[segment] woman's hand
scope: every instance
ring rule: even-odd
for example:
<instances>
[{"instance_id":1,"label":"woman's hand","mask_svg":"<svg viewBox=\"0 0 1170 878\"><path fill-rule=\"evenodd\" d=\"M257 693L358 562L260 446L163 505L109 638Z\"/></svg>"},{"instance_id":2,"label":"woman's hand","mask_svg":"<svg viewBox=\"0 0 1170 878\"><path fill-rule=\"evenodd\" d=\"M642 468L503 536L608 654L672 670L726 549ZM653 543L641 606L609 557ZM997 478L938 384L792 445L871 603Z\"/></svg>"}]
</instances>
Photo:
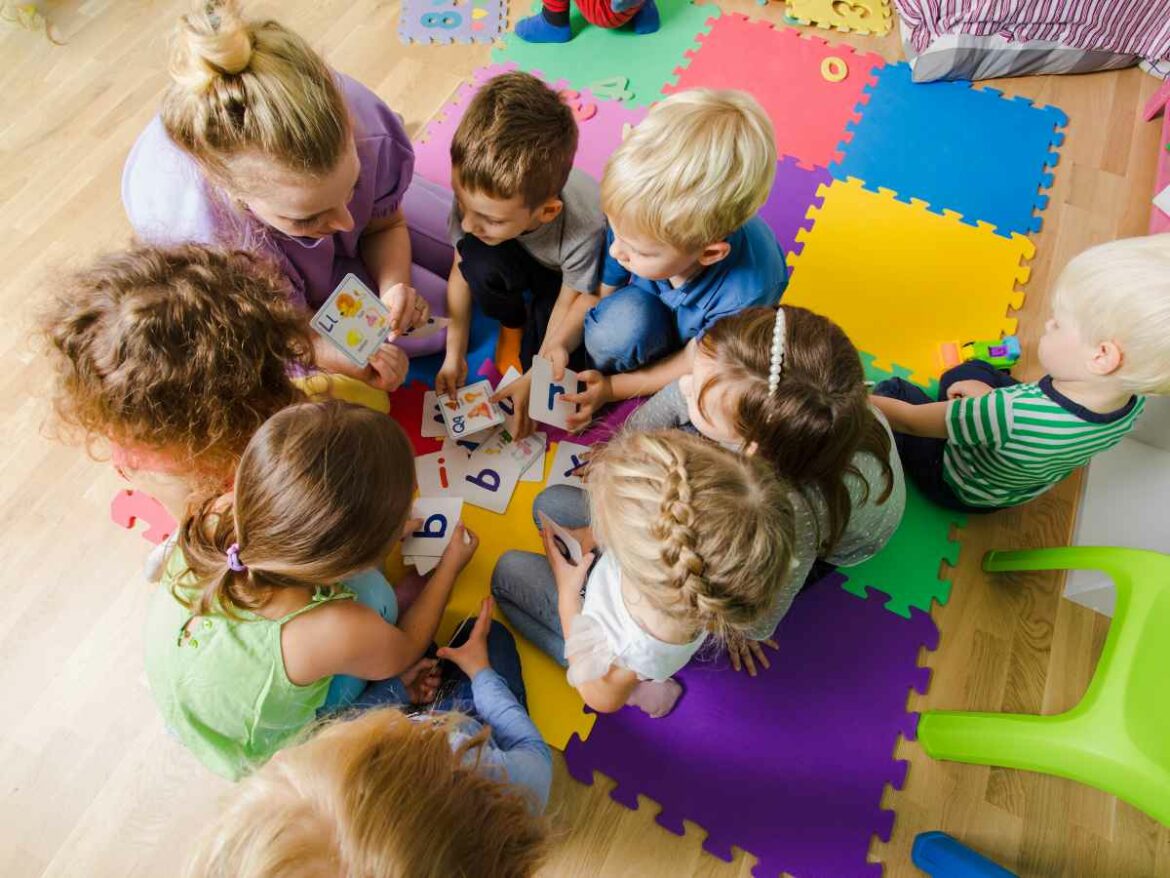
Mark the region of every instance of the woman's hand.
<instances>
[{"instance_id":1,"label":"woman's hand","mask_svg":"<svg viewBox=\"0 0 1170 878\"><path fill-rule=\"evenodd\" d=\"M763 649L764 644L774 650L778 650L778 645L773 639L756 640L743 638L729 642L727 646L733 669L737 672L746 667L749 675L755 677L758 673L756 667L757 661L765 669L770 668L770 663Z\"/></svg>"},{"instance_id":2,"label":"woman's hand","mask_svg":"<svg viewBox=\"0 0 1170 878\"><path fill-rule=\"evenodd\" d=\"M451 539L443 553L440 564L455 568L452 573L457 574L465 568L475 554L479 544L479 539L473 532L466 528L461 520L456 525Z\"/></svg>"},{"instance_id":3,"label":"woman's hand","mask_svg":"<svg viewBox=\"0 0 1170 878\"><path fill-rule=\"evenodd\" d=\"M381 300L390 312L390 321L391 331L386 340L394 340L416 326L423 325L430 316L429 304L411 286L398 282L380 296Z\"/></svg>"},{"instance_id":4,"label":"woman's hand","mask_svg":"<svg viewBox=\"0 0 1170 878\"><path fill-rule=\"evenodd\" d=\"M571 598L579 601L581 591L585 584L595 555L592 551L583 554L580 564L574 565L562 555L556 544L552 528L545 527L540 531L545 550L556 584L559 598Z\"/></svg>"},{"instance_id":5,"label":"woman's hand","mask_svg":"<svg viewBox=\"0 0 1170 878\"><path fill-rule=\"evenodd\" d=\"M475 624L466 641L457 648L447 647L440 648L437 652L438 658L449 660L455 663L469 679L473 679L481 671L490 667L487 640L491 625L492 599L488 597L483 599Z\"/></svg>"},{"instance_id":6,"label":"woman's hand","mask_svg":"<svg viewBox=\"0 0 1170 878\"><path fill-rule=\"evenodd\" d=\"M578 381L586 386L579 393L565 393L562 398L566 401L578 405L578 410L567 418L570 430L576 432L587 426L601 407L612 400L611 378L596 370L587 370L578 374Z\"/></svg>"},{"instance_id":7,"label":"woman's hand","mask_svg":"<svg viewBox=\"0 0 1170 878\"><path fill-rule=\"evenodd\" d=\"M366 383L376 388L389 392L398 389L404 381L409 367L409 360L406 354L395 345L383 343L371 356L361 378Z\"/></svg>"}]
</instances>

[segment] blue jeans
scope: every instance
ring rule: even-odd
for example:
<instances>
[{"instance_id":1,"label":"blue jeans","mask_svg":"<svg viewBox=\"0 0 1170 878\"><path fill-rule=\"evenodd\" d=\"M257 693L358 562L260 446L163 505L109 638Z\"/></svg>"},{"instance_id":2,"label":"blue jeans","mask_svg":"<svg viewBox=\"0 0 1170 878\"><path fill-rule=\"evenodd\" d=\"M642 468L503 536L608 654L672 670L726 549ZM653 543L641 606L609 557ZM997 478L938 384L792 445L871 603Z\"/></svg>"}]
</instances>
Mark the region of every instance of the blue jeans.
<instances>
[{"instance_id":1,"label":"blue jeans","mask_svg":"<svg viewBox=\"0 0 1170 878\"><path fill-rule=\"evenodd\" d=\"M595 368L607 375L634 371L657 361L682 348L683 342L678 332L675 312L658 297L635 286L627 286L613 292L588 312L584 325L584 346Z\"/></svg>"},{"instance_id":2,"label":"blue jeans","mask_svg":"<svg viewBox=\"0 0 1170 878\"><path fill-rule=\"evenodd\" d=\"M929 500L945 508L965 512L991 512L991 507L976 507L965 503L956 495L944 476L944 455L947 439L915 436L894 432L895 443L906 474ZM941 375L938 400L946 401L948 389L955 383L964 380L978 380L997 388L1010 387L1018 383L1014 378L983 361L972 360L954 367ZM920 388L900 378L891 378L878 383L873 390L873 395L892 398L918 405L934 402Z\"/></svg>"},{"instance_id":3,"label":"blue jeans","mask_svg":"<svg viewBox=\"0 0 1170 878\"><path fill-rule=\"evenodd\" d=\"M392 587L380 570L371 569L360 572L342 583L355 593L357 602L374 610L388 623L396 624L398 616L397 597ZM331 712L346 707L360 697L368 685L368 681L348 675L334 675L324 703L319 710L323 713Z\"/></svg>"},{"instance_id":4,"label":"blue jeans","mask_svg":"<svg viewBox=\"0 0 1170 878\"><path fill-rule=\"evenodd\" d=\"M564 637L559 615L557 587L547 558L542 554L512 550L502 555L492 573L491 591L501 611L518 632L561 665L567 667ZM538 513L542 512L550 519L567 528L587 527L590 523L588 497L584 491L574 486L554 485L541 492L533 503L533 515L539 527Z\"/></svg>"},{"instance_id":5,"label":"blue jeans","mask_svg":"<svg viewBox=\"0 0 1170 878\"><path fill-rule=\"evenodd\" d=\"M526 693L519 656L511 633L502 625L493 621L488 636L488 656L490 665L503 679L522 706L526 706ZM443 711L457 710L475 716L472 682L454 663L443 661L443 675L433 704L423 706L426 710ZM370 683L352 707L360 710L389 706L412 707L408 693L398 677ZM468 619L460 628L459 635L450 642L455 648L465 642L473 627L473 620Z\"/></svg>"}]
</instances>

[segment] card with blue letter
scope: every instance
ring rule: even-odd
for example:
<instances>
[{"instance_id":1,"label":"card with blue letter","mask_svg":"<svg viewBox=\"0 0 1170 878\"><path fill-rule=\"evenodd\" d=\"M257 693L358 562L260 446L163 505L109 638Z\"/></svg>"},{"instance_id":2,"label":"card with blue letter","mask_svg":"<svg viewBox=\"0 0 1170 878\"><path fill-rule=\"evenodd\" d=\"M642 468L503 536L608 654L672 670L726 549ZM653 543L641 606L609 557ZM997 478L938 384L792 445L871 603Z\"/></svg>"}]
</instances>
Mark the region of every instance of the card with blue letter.
<instances>
[{"instance_id":1,"label":"card with blue letter","mask_svg":"<svg viewBox=\"0 0 1170 878\"><path fill-rule=\"evenodd\" d=\"M404 556L423 556L436 558L441 557L449 542L462 513L463 501L460 497L420 497L413 505L411 517L421 519L421 525L403 541L402 550Z\"/></svg>"},{"instance_id":2,"label":"card with blue letter","mask_svg":"<svg viewBox=\"0 0 1170 878\"><path fill-rule=\"evenodd\" d=\"M587 446L565 441L560 441L557 446L552 465L547 481L547 486L559 484L565 484L583 488L584 484L580 474L591 448Z\"/></svg>"},{"instance_id":3,"label":"card with blue letter","mask_svg":"<svg viewBox=\"0 0 1170 878\"><path fill-rule=\"evenodd\" d=\"M529 405L529 417L533 420L569 430L568 417L576 413L577 405L564 401L563 394L579 392L579 384L576 371L565 368L562 380L554 381L552 377L552 364L545 358L537 356L532 359Z\"/></svg>"}]
</instances>

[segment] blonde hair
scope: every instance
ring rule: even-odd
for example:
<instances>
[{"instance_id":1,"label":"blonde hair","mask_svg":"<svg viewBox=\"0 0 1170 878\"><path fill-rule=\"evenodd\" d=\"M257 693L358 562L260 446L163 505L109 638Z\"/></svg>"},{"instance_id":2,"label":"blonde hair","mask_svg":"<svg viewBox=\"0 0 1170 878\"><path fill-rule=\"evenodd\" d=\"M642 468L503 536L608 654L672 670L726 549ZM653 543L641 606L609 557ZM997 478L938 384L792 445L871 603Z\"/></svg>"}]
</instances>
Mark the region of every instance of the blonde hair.
<instances>
[{"instance_id":1,"label":"blonde hair","mask_svg":"<svg viewBox=\"0 0 1170 878\"><path fill-rule=\"evenodd\" d=\"M38 318L55 379L54 404L58 425L88 441L101 437L132 450L167 454L192 479L218 489L229 479L251 436L271 414L304 398L290 377L290 370L313 368L312 340L304 316L288 302L290 283L273 262L243 250L188 244L171 247L139 245L97 259L91 266L61 281L59 291Z\"/></svg>"},{"instance_id":2,"label":"blonde hair","mask_svg":"<svg viewBox=\"0 0 1170 878\"><path fill-rule=\"evenodd\" d=\"M169 69L173 81L162 101L161 116L167 134L213 178L243 188L229 173L228 161L242 152L256 151L292 171L313 176L326 175L338 164L352 131L347 106L331 70L301 37L272 20L244 20L238 0L200 0L180 19L173 36Z\"/></svg>"},{"instance_id":3,"label":"blonde hair","mask_svg":"<svg viewBox=\"0 0 1170 878\"><path fill-rule=\"evenodd\" d=\"M681 251L693 251L721 241L753 217L768 197L775 175L777 158L772 125L759 104L747 93L735 90L694 89L680 92L656 105L609 158L601 184L601 204L605 214Z\"/></svg>"},{"instance_id":4,"label":"blonde hair","mask_svg":"<svg viewBox=\"0 0 1170 878\"><path fill-rule=\"evenodd\" d=\"M508 199L521 195L528 210L536 209L548 199L559 196L571 172L578 142L578 128L571 110L551 88L532 74L516 71L494 77L474 96L455 133L450 149L452 167L459 175L461 185L472 192L481 192L493 198Z\"/></svg>"},{"instance_id":5,"label":"blonde hair","mask_svg":"<svg viewBox=\"0 0 1170 878\"><path fill-rule=\"evenodd\" d=\"M193 505L180 528L179 545L191 574L174 579L173 594L196 615L233 614L238 609L254 610L266 604L274 590L291 587L330 586L363 568L381 564L406 520L414 487L413 448L396 421L362 406L331 400L293 405L270 417L251 439L239 463L233 497L209 497Z\"/></svg>"},{"instance_id":6,"label":"blonde hair","mask_svg":"<svg viewBox=\"0 0 1170 878\"><path fill-rule=\"evenodd\" d=\"M720 637L731 637L748 630L767 609L789 575L794 542L794 515L787 488L761 458L736 454L696 436L678 431L667 430L651 432L625 432L595 453L587 470L593 526L601 545L614 556L619 568L659 611Z\"/></svg>"},{"instance_id":7,"label":"blonde hair","mask_svg":"<svg viewBox=\"0 0 1170 878\"><path fill-rule=\"evenodd\" d=\"M1135 393L1170 394L1170 235L1153 235L1145 237L1122 239L1090 248L1072 259L1058 277L1054 288L1053 309L1068 311L1084 340L1091 344L1113 340L1120 348L1124 359L1115 376L1125 388Z\"/></svg>"},{"instance_id":8,"label":"blonde hair","mask_svg":"<svg viewBox=\"0 0 1170 878\"><path fill-rule=\"evenodd\" d=\"M322 875L345 875L360 878L435 878L474 874L505 878L526 878L534 873L546 855L548 833L545 819L531 814L524 792L481 773L477 763L490 734L487 728L452 750L449 734L463 718L455 713L415 722L395 708L383 708L328 725L308 741L285 750L236 787L221 814L204 835L186 871L187 878L317 878Z\"/></svg>"}]
</instances>

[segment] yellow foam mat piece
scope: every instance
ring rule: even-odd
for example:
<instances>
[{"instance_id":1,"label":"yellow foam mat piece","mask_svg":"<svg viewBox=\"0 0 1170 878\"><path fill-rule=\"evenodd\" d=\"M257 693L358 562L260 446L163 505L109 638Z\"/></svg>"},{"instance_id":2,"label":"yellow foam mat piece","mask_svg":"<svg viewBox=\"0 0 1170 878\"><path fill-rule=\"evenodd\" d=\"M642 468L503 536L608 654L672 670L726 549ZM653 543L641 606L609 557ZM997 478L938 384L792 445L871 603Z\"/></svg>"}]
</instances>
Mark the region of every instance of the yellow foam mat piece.
<instances>
[{"instance_id":1,"label":"yellow foam mat piece","mask_svg":"<svg viewBox=\"0 0 1170 878\"><path fill-rule=\"evenodd\" d=\"M911 372L911 379L926 385L940 373L939 345L943 342L990 339L1015 332L1016 320L1008 315L1008 309L1021 307L1024 293L1017 287L1027 281L1030 269L1022 263L1034 255L1034 245L1025 237L1016 234L1009 238L994 234L991 225L965 225L954 212L932 213L917 199L908 204L895 200L890 191L869 192L855 178L820 187L821 206L810 208L811 230L800 230L796 239L804 245L800 253L788 255L793 275L783 303L802 306L829 316L843 327L858 349L872 353L878 366L892 371L897 365Z\"/></svg>"},{"instance_id":2,"label":"yellow foam mat piece","mask_svg":"<svg viewBox=\"0 0 1170 878\"><path fill-rule=\"evenodd\" d=\"M543 546L531 516L533 502L545 483L520 481L504 516L464 503L463 521L481 540L474 558L458 578L435 640L441 644L447 643L462 620L478 612L482 599L489 595L491 573L499 557L510 548L543 554ZM596 719L595 714L585 714L583 701L577 691L567 683L565 670L513 630L521 659L530 713L535 724L549 745L563 750L575 732L582 741L588 736ZM405 573L400 555L396 552L387 567L387 577L394 583ZM557 445L553 443L544 461L546 479ZM495 618L507 624L497 608Z\"/></svg>"},{"instance_id":3,"label":"yellow foam mat piece","mask_svg":"<svg viewBox=\"0 0 1170 878\"><path fill-rule=\"evenodd\" d=\"M892 16L888 0L787 0L786 7L787 14L803 23L846 32L881 35L888 33L892 25Z\"/></svg>"}]
</instances>

